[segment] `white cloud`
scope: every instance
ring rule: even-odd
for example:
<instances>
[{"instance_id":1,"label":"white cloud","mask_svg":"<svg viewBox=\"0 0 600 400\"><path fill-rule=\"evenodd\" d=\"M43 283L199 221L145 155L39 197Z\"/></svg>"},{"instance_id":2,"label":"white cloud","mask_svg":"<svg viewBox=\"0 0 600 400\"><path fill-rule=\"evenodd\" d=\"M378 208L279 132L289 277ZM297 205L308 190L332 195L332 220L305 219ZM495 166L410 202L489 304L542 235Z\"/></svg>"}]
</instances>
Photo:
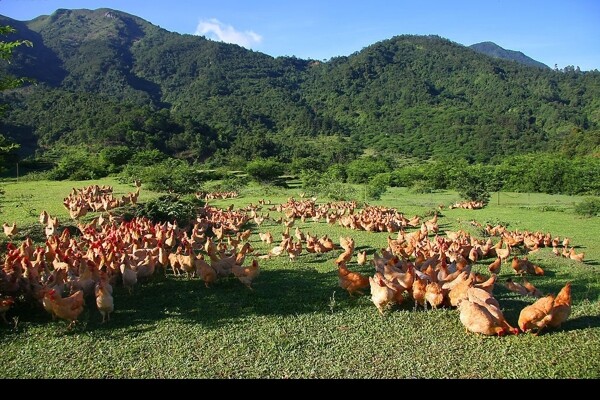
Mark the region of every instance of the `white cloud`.
<instances>
[{"instance_id":1,"label":"white cloud","mask_svg":"<svg viewBox=\"0 0 600 400\"><path fill-rule=\"evenodd\" d=\"M258 44L263 40L262 36L252 31L247 31L241 32L235 29L233 26L225 24L214 18L206 20L201 20L198 24L195 34L207 36L209 38L223 42L237 44L247 48L251 48L253 44Z\"/></svg>"}]
</instances>

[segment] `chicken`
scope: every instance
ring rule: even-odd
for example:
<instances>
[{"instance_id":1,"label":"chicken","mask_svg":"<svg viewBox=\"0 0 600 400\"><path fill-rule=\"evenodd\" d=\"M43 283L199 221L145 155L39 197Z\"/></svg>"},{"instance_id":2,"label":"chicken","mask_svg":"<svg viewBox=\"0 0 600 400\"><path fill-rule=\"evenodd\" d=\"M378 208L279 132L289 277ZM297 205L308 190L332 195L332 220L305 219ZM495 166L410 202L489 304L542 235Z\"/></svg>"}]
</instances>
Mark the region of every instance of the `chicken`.
<instances>
[{"instance_id":1,"label":"chicken","mask_svg":"<svg viewBox=\"0 0 600 400\"><path fill-rule=\"evenodd\" d=\"M10 239L11 238L18 233L18 228L15 221L12 225L10 225L5 222L6 223L3 223L4 234Z\"/></svg>"},{"instance_id":2,"label":"chicken","mask_svg":"<svg viewBox=\"0 0 600 400\"><path fill-rule=\"evenodd\" d=\"M552 318L552 312L554 299L554 295L548 295L541 298L531 305L527 306L521 310L518 321L518 325L522 332L536 331L536 335L538 334L548 325Z\"/></svg>"},{"instance_id":3,"label":"chicken","mask_svg":"<svg viewBox=\"0 0 600 400\"><path fill-rule=\"evenodd\" d=\"M376 272L375 277L368 277L371 290L371 299L377 308L380 314L383 316L385 308L390 304L394 302L395 295L395 291L380 272Z\"/></svg>"},{"instance_id":4,"label":"chicken","mask_svg":"<svg viewBox=\"0 0 600 400\"><path fill-rule=\"evenodd\" d=\"M441 285L437 282L431 282L426 285L425 299L431 306L433 309L437 309L443 303L444 299L444 294Z\"/></svg>"},{"instance_id":5,"label":"chicken","mask_svg":"<svg viewBox=\"0 0 600 400\"><path fill-rule=\"evenodd\" d=\"M489 272L495 274L499 274L501 267L502 263L502 259L499 257L497 257L495 261L491 263L488 267Z\"/></svg>"},{"instance_id":6,"label":"chicken","mask_svg":"<svg viewBox=\"0 0 600 400\"><path fill-rule=\"evenodd\" d=\"M232 266L231 270L234 275L247 287L252 290L254 289L251 286L253 280L258 276L260 272L260 268L257 260L255 258L252 262L250 267L244 267L236 264Z\"/></svg>"},{"instance_id":7,"label":"chicken","mask_svg":"<svg viewBox=\"0 0 600 400\"><path fill-rule=\"evenodd\" d=\"M348 270L345 263L340 263L338 266L338 279L340 287L348 291L351 297L354 293L365 294L360 290L366 288L370 286L369 279L357 272L352 272Z\"/></svg>"},{"instance_id":8,"label":"chicken","mask_svg":"<svg viewBox=\"0 0 600 400\"><path fill-rule=\"evenodd\" d=\"M414 280L411 290L412 296L415 301L414 309L416 310L417 306L420 305L426 308L426 300L425 298L427 285L427 281L416 277Z\"/></svg>"},{"instance_id":9,"label":"chicken","mask_svg":"<svg viewBox=\"0 0 600 400\"><path fill-rule=\"evenodd\" d=\"M122 278L123 286L127 288L130 294L132 293L134 287L137 283L137 272L132 269L130 265L128 257L124 256L119 267L121 272Z\"/></svg>"},{"instance_id":10,"label":"chicken","mask_svg":"<svg viewBox=\"0 0 600 400\"><path fill-rule=\"evenodd\" d=\"M506 333L505 327L501 326L500 322L493 316L487 308L475 302L471 302L467 298L459 303L458 308L460 312L459 319L466 329L468 331L485 335L496 335L501 336Z\"/></svg>"},{"instance_id":11,"label":"chicken","mask_svg":"<svg viewBox=\"0 0 600 400\"><path fill-rule=\"evenodd\" d=\"M467 298L467 292L469 288L473 286L473 279L474 281L473 275L469 275L466 279L462 280L451 288L448 294L448 296L451 306L457 306L463 300Z\"/></svg>"},{"instance_id":12,"label":"chicken","mask_svg":"<svg viewBox=\"0 0 600 400\"><path fill-rule=\"evenodd\" d=\"M95 292L96 302L97 307L102 316L102 324L106 321L110 321L110 313L112 313L114 309L114 303L112 293L112 287L107 280L102 280L96 284L94 292Z\"/></svg>"},{"instance_id":13,"label":"chicken","mask_svg":"<svg viewBox=\"0 0 600 400\"><path fill-rule=\"evenodd\" d=\"M5 297L1 299L0 300L0 315L2 318L4 322L8 324L8 322L6 318L6 312L10 310L10 309L14 304L14 299L11 297Z\"/></svg>"},{"instance_id":14,"label":"chicken","mask_svg":"<svg viewBox=\"0 0 600 400\"><path fill-rule=\"evenodd\" d=\"M571 311L571 282L568 282L560 291L555 297L551 313L552 317L547 326L558 328L564 322L568 319Z\"/></svg>"},{"instance_id":15,"label":"chicken","mask_svg":"<svg viewBox=\"0 0 600 400\"><path fill-rule=\"evenodd\" d=\"M490 293L483 289L474 287L467 290L467 301L472 302L484 307L494 319L498 326L504 328L503 334L507 333L518 334L518 329L511 326L506 320L501 310L498 302Z\"/></svg>"},{"instance_id":16,"label":"chicken","mask_svg":"<svg viewBox=\"0 0 600 400\"><path fill-rule=\"evenodd\" d=\"M272 244L273 242L273 237L271 233L269 232L264 233L260 232L259 231L259 236L262 242L266 243L267 244Z\"/></svg>"},{"instance_id":17,"label":"chicken","mask_svg":"<svg viewBox=\"0 0 600 400\"><path fill-rule=\"evenodd\" d=\"M527 290L528 294L533 296L539 298L543 297L543 293L532 284L525 279L523 279L523 287Z\"/></svg>"},{"instance_id":18,"label":"chicken","mask_svg":"<svg viewBox=\"0 0 600 400\"><path fill-rule=\"evenodd\" d=\"M199 254L196 258L194 262L196 274L198 276L204 281L205 287L209 288L209 284L216 282L217 278L217 274L215 270L204 260L203 255Z\"/></svg>"},{"instance_id":19,"label":"chicken","mask_svg":"<svg viewBox=\"0 0 600 400\"><path fill-rule=\"evenodd\" d=\"M492 294L495 283L497 280L497 275L492 273L491 277L484 282L475 284L474 286L476 287L484 290L491 294Z\"/></svg>"},{"instance_id":20,"label":"chicken","mask_svg":"<svg viewBox=\"0 0 600 400\"><path fill-rule=\"evenodd\" d=\"M363 265L366 264L367 260L366 250L362 252L359 252L357 255L357 262L359 265Z\"/></svg>"},{"instance_id":21,"label":"chicken","mask_svg":"<svg viewBox=\"0 0 600 400\"><path fill-rule=\"evenodd\" d=\"M69 322L68 329L70 329L76 322L79 316L82 312L84 308L84 300L83 291L79 290L70 296L63 299L56 291L52 289L45 294L45 299L48 299L50 305L54 315Z\"/></svg>"},{"instance_id":22,"label":"chicken","mask_svg":"<svg viewBox=\"0 0 600 400\"><path fill-rule=\"evenodd\" d=\"M505 286L508 290L513 292L524 296L529 294L529 292L526 287L525 287L517 282L511 281L513 280L509 277L506 281Z\"/></svg>"},{"instance_id":23,"label":"chicken","mask_svg":"<svg viewBox=\"0 0 600 400\"><path fill-rule=\"evenodd\" d=\"M576 253L573 247L571 247L569 253L568 252L568 257L573 260L580 261L578 262L583 262L584 256L585 258L585 253Z\"/></svg>"}]
</instances>

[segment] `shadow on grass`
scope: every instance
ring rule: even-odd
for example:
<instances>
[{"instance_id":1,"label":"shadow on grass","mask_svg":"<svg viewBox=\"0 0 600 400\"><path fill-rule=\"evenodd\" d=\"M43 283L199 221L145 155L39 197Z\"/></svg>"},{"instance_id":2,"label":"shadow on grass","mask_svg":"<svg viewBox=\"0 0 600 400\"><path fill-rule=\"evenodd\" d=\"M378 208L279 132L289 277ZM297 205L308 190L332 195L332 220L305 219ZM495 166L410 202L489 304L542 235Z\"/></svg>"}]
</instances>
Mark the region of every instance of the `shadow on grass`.
<instances>
[{"instance_id":1,"label":"shadow on grass","mask_svg":"<svg viewBox=\"0 0 600 400\"><path fill-rule=\"evenodd\" d=\"M253 316L283 316L328 311L330 299L333 292L342 290L337 286L337 271L324 273L306 267L301 269L271 270L263 270L253 283L253 290L248 289L235 277L222 279L209 288L205 287L204 282L197 278L189 279L170 276L167 279L155 276L152 282L138 284L131 295L120 285L114 287L113 293L115 308L110 321L103 324L93 298L86 299L86 306L79 319L78 326L71 332L94 331L111 331L127 327L127 335L136 330L155 330L160 321L167 319L181 320L187 323L215 327L234 322L239 318L245 318ZM66 321L52 322L50 315L42 309L24 305L8 313L9 322L13 315L19 315L21 324L40 325L53 324L57 325L57 333L70 334L66 329ZM7 332L15 330L8 326L0 330Z\"/></svg>"}]
</instances>

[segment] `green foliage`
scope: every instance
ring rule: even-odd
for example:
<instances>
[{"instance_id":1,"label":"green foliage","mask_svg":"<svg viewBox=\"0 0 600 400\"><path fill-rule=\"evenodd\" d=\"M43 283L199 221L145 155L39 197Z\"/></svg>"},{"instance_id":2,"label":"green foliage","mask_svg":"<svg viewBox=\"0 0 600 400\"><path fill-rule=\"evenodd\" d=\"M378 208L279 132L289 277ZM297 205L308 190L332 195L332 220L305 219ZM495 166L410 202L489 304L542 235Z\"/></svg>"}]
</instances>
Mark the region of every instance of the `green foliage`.
<instances>
[{"instance_id":1,"label":"green foliage","mask_svg":"<svg viewBox=\"0 0 600 400\"><path fill-rule=\"evenodd\" d=\"M48 172L47 177L52 180L89 180L104 177L108 174L108 165L102 160L100 156L91 154L81 150L77 151L68 152L59 160L54 168Z\"/></svg>"},{"instance_id":2,"label":"green foliage","mask_svg":"<svg viewBox=\"0 0 600 400\"><path fill-rule=\"evenodd\" d=\"M275 181L279 177L284 174L284 165L281 163L273 159L257 159L250 162L246 165L246 171L250 177L257 181L266 183Z\"/></svg>"},{"instance_id":3,"label":"green foliage","mask_svg":"<svg viewBox=\"0 0 600 400\"><path fill-rule=\"evenodd\" d=\"M576 204L574 209L577 214L588 217L600 216L600 198L594 197L589 197L580 202Z\"/></svg>"},{"instance_id":4,"label":"green foliage","mask_svg":"<svg viewBox=\"0 0 600 400\"><path fill-rule=\"evenodd\" d=\"M186 161L172 158L167 158L159 162L149 165L141 165L133 162L126 165L120 175L121 182L131 182L137 179L141 180L145 184L152 190L158 191L180 193L192 193L200 189L203 176L202 171L190 166Z\"/></svg>"},{"instance_id":5,"label":"green foliage","mask_svg":"<svg viewBox=\"0 0 600 400\"><path fill-rule=\"evenodd\" d=\"M183 197L172 194L161 196L157 198L138 205L134 210L134 215L140 217L144 216L150 219L154 222L172 222L176 221L182 226L188 226L195 218L199 208L203 204L193 196Z\"/></svg>"},{"instance_id":6,"label":"green foliage","mask_svg":"<svg viewBox=\"0 0 600 400\"><path fill-rule=\"evenodd\" d=\"M366 186L366 196L368 200L380 200L382 195L385 193L390 183L390 173L381 173L372 178Z\"/></svg>"},{"instance_id":7,"label":"green foliage","mask_svg":"<svg viewBox=\"0 0 600 400\"><path fill-rule=\"evenodd\" d=\"M43 153L56 146L84 147L93 154L109 147L125 146L136 153L151 149L193 163L244 169L247 160L272 158L289 165L292 173L310 169L325 172L330 165L343 164L346 170L343 182L367 184L377 173L390 172L403 163L389 184L410 187L418 180L426 180L433 189L450 188L459 173L470 165L496 163L509 174L489 186L557 193L596 193L600 190L593 162L570 162L596 153L600 150L600 71L581 72L574 68L555 71L529 67L514 62L487 57L438 36L401 35L373 44L354 54L324 62L286 57L275 57L199 37L168 32L133 16L115 11L106 19L104 10L60 10L51 16L22 23L14 40L36 43L32 49L21 46L14 48L14 62L0 71L35 77L39 85L2 93L0 97L11 104L2 128L8 141L18 137L24 153ZM509 159L532 153L540 154L559 151L563 158L548 157L541 165L544 174L536 184L533 170L510 165ZM121 161L105 159L110 173L120 171ZM406 167L405 160L420 159L424 165ZM361 157L367 149L375 158Z\"/></svg>"},{"instance_id":8,"label":"green foliage","mask_svg":"<svg viewBox=\"0 0 600 400\"><path fill-rule=\"evenodd\" d=\"M367 183L378 174L388 172L390 171L390 167L385 161L377 159L373 157L366 158L360 158L352 161L346 166L348 183L355 183L362 184Z\"/></svg>"},{"instance_id":9,"label":"green foliage","mask_svg":"<svg viewBox=\"0 0 600 400\"><path fill-rule=\"evenodd\" d=\"M107 147L101 150L99 154L99 159L101 163L107 165L107 169L109 173L115 173L120 172L123 168L130 160L133 154L132 150L126 146L110 146L112 147Z\"/></svg>"}]
</instances>

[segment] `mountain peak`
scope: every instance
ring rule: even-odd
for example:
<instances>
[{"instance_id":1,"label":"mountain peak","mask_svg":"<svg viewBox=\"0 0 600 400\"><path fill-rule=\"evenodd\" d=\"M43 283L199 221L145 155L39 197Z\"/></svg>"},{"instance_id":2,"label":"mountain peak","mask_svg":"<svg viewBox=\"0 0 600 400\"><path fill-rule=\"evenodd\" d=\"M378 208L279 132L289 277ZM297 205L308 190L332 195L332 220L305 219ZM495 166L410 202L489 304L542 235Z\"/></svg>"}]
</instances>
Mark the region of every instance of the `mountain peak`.
<instances>
[{"instance_id":1,"label":"mountain peak","mask_svg":"<svg viewBox=\"0 0 600 400\"><path fill-rule=\"evenodd\" d=\"M505 49L493 42L489 41L479 42L468 47L475 51L491 57L509 60L517 62L528 66L532 66L547 69L550 68L546 65L527 56L519 51L509 50Z\"/></svg>"}]
</instances>

